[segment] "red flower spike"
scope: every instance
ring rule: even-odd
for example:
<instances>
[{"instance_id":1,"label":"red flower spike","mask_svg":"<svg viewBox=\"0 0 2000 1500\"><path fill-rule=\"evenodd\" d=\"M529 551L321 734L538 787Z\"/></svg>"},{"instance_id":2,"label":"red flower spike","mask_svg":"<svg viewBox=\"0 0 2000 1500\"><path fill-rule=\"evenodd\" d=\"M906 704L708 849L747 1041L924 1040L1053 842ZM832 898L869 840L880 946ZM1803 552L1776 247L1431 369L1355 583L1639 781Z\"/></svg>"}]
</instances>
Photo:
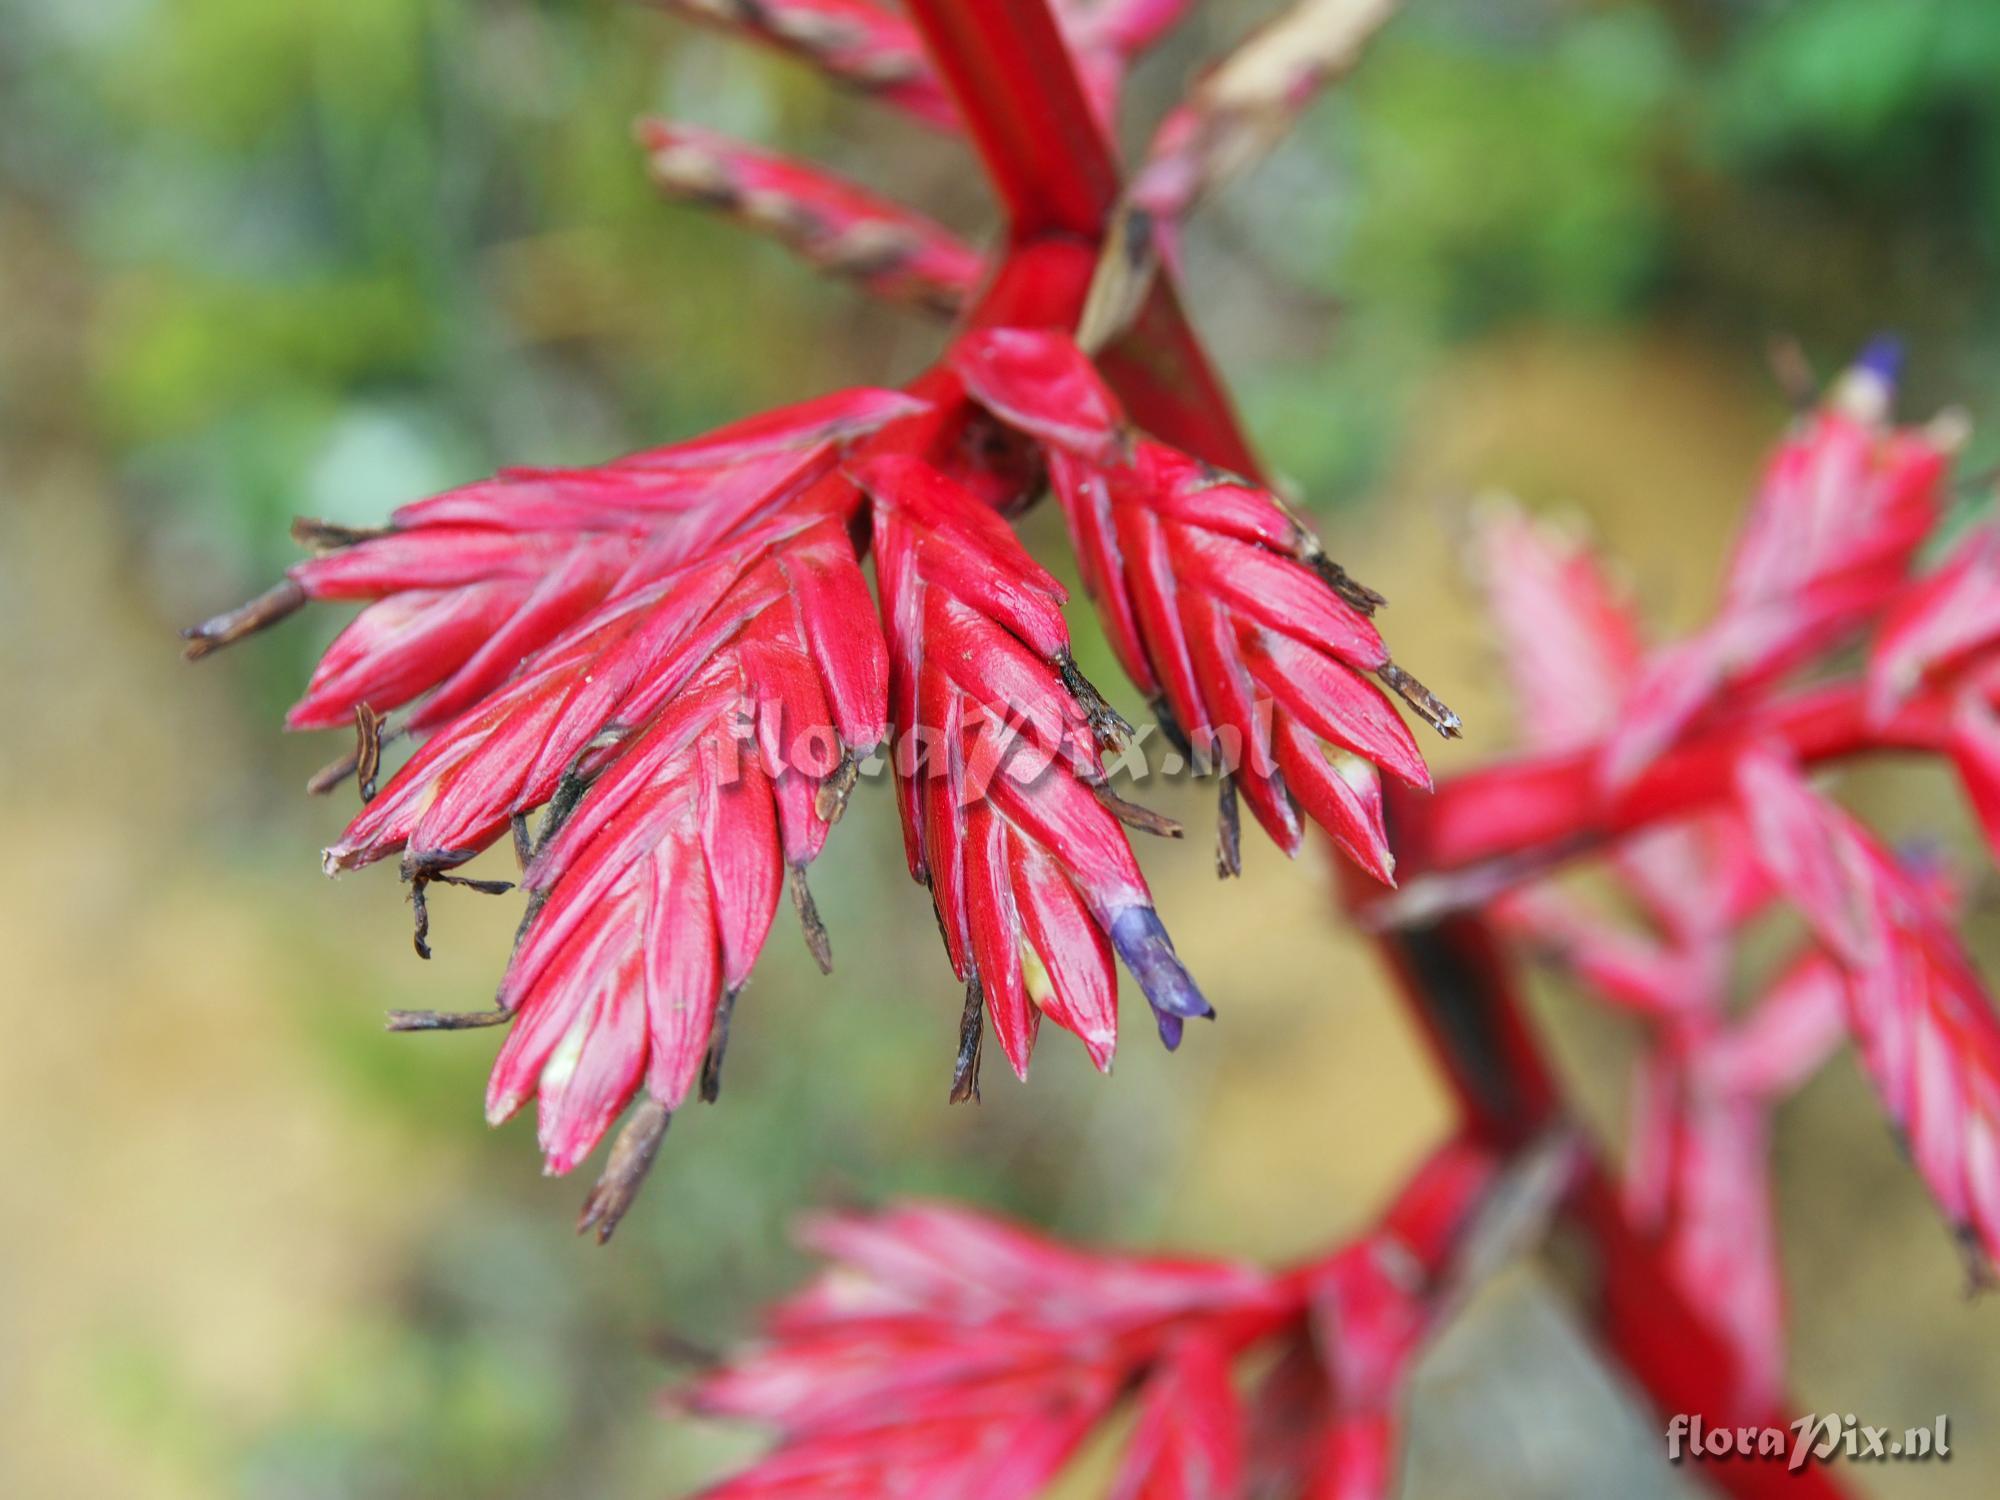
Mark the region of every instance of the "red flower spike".
<instances>
[{"instance_id":1,"label":"red flower spike","mask_svg":"<svg viewBox=\"0 0 2000 1500\"><path fill-rule=\"evenodd\" d=\"M878 97L935 128L956 130L957 113L908 21L870 0L655 0L667 9L737 32L800 58L837 82Z\"/></svg>"},{"instance_id":2,"label":"red flower spike","mask_svg":"<svg viewBox=\"0 0 2000 1500\"><path fill-rule=\"evenodd\" d=\"M982 254L924 215L869 192L820 167L758 150L698 127L647 119L638 128L654 182L670 195L713 208L784 243L817 269L852 280L883 300L910 303L947 316L959 311L984 277Z\"/></svg>"},{"instance_id":3,"label":"red flower spike","mask_svg":"<svg viewBox=\"0 0 2000 1500\"><path fill-rule=\"evenodd\" d=\"M1123 1465L1109 1492L1112 1500L1223 1500L1241 1493L1244 1464L1244 1411L1232 1383L1230 1353L1213 1340L1194 1335L1172 1346L1142 1389L1138 1422Z\"/></svg>"},{"instance_id":4,"label":"red flower spike","mask_svg":"<svg viewBox=\"0 0 2000 1500\"><path fill-rule=\"evenodd\" d=\"M2000 1021L1966 958L1924 892L1849 816L1815 795L1783 757L1767 752L1746 756L1738 772L1739 792L1768 871L1849 975L1849 1018L1866 1070L1892 1122L1905 1138L1914 1163L1982 1276L2000 1248Z\"/></svg>"},{"instance_id":5,"label":"red flower spike","mask_svg":"<svg viewBox=\"0 0 2000 1500\"><path fill-rule=\"evenodd\" d=\"M708 1494L744 1500L769 1496L911 1494L1038 1495L1133 1378L1146 1375L1150 1399L1176 1407L1161 1416L1202 1417L1180 1403L1226 1391L1229 1363L1246 1341L1280 1325L1298 1303L1278 1282L1237 1266L1084 1254L962 1209L915 1205L879 1217L820 1220L808 1238L840 1265L774 1312L770 1341L700 1380L686 1400L695 1410L774 1423L783 1435L777 1452ZM1200 1453L1226 1482L1233 1468L1225 1434L1176 1432L1156 1420L1153 1438L1139 1437L1130 1471L1146 1496L1234 1492L1172 1488L1178 1459Z\"/></svg>"},{"instance_id":6,"label":"red flower spike","mask_svg":"<svg viewBox=\"0 0 2000 1500\"><path fill-rule=\"evenodd\" d=\"M711 1095L725 1033L719 1026L765 940L788 868L797 882L828 832L818 797L837 769L882 738L880 717L857 729L867 740L838 739L838 753L808 770L806 754L773 754L814 734L836 735L831 698L860 701L883 690L879 644L853 602L865 594L844 528L831 516L771 547L712 608L732 629L644 727L627 737L529 868L524 883L538 901L500 991L501 1007L519 1017L488 1087L488 1113L497 1124L535 1094L542 1100L541 1137L551 1172L565 1172L590 1150L644 1076L649 1096L666 1111L678 1109L702 1074ZM848 575L845 619L811 618L810 592L795 580L815 572ZM824 642L831 628L846 658L841 687L826 691L807 634ZM808 939L819 953L824 941L807 904Z\"/></svg>"},{"instance_id":7,"label":"red flower spike","mask_svg":"<svg viewBox=\"0 0 2000 1500\"><path fill-rule=\"evenodd\" d=\"M700 1376L680 1402L695 1411L762 1422L779 1430L776 1451L705 1494L743 1500L782 1496L907 1494L1034 1496L1128 1392L1139 1409L1112 1493L1135 1500L1239 1495L1251 1481L1274 1492L1354 1497L1385 1495L1401 1393L1420 1344L1472 1281L1496 1268L1540 1226L1572 1175L1569 1147L1551 1138L1504 1165L1468 1140L1452 1141L1426 1163L1375 1229L1321 1261L1275 1276L1232 1263L1086 1253L965 1209L925 1204L811 1220L803 1237L830 1267L770 1313L763 1340ZM1247 1405L1237 1396L1236 1364L1268 1345L1276 1355Z\"/></svg>"},{"instance_id":8,"label":"red flower spike","mask_svg":"<svg viewBox=\"0 0 2000 1500\"><path fill-rule=\"evenodd\" d=\"M1074 341L1056 331L992 328L961 339L952 361L972 395L1003 421L1043 443L1083 574L1122 662L1204 768L1220 760L1265 828L1288 854L1299 847L1298 804L1361 866L1386 883L1394 870L1381 822L1379 790L1372 773L1329 765L1319 742L1329 742L1417 786L1429 787L1429 774L1405 724L1363 672L1375 672L1425 710L1442 732L1455 733L1458 721L1391 662L1368 615L1381 601L1345 577L1277 498L1125 429L1120 407ZM1225 836L1225 869L1234 857Z\"/></svg>"},{"instance_id":9,"label":"red flower spike","mask_svg":"<svg viewBox=\"0 0 2000 1500\"><path fill-rule=\"evenodd\" d=\"M1876 722L1885 722L1924 683L1960 665L1973 653L2000 640L2000 527L1987 526L1965 537L1942 566L1910 587L1886 613L1871 645L1868 666L1869 709Z\"/></svg>"},{"instance_id":10,"label":"red flower spike","mask_svg":"<svg viewBox=\"0 0 2000 1500\"><path fill-rule=\"evenodd\" d=\"M1115 1036L1114 984L1104 940L1124 958L1159 1017L1163 1038L1174 1045L1184 1018L1213 1014L1172 952L1117 816L1107 806L1098 742L1117 728L1087 685L1079 702L1058 584L1029 559L1005 524L959 484L919 459L884 456L859 465L855 477L873 500L882 614L891 649L891 719L898 736L898 788L912 875L930 887L953 968L983 1009L1014 1071L1024 1077L1042 1011L1081 1036L1099 1067L1108 1065ZM972 1090L976 1050L964 1056L955 1095ZM1101 939L1080 929L1084 912Z\"/></svg>"},{"instance_id":11,"label":"red flower spike","mask_svg":"<svg viewBox=\"0 0 2000 1500\"><path fill-rule=\"evenodd\" d=\"M1887 420L1893 385L1892 356L1873 350L1843 378L1824 405L1787 439L1770 463L1733 558L1720 611L1707 629L1655 655L1634 686L1628 711L1603 752L1602 774L1610 787L1626 786L1725 693L1755 687L1839 646L1881 609L1902 583L1914 553L1937 519L1950 459L1961 437L1949 424L1931 429L1891 429Z\"/></svg>"},{"instance_id":12,"label":"red flower spike","mask_svg":"<svg viewBox=\"0 0 2000 1500\"><path fill-rule=\"evenodd\" d=\"M1614 586L1593 550L1547 523L1532 518L1509 499L1483 505L1475 535L1477 573L1500 638L1498 655L1510 681L1521 734L1532 748L1547 751L1570 749L1597 740L1612 727L1645 653L1641 632L1625 594Z\"/></svg>"},{"instance_id":13,"label":"red flower spike","mask_svg":"<svg viewBox=\"0 0 2000 1500\"><path fill-rule=\"evenodd\" d=\"M1727 1394L1744 1409L1769 1409L1782 1394L1785 1359L1783 1296L1770 1191L1767 1111L1760 1099L1713 1088L1699 1072L1661 1050L1649 1058L1634 1093L1633 1154L1627 1196L1636 1225L1664 1240L1666 1267L1686 1295L1700 1300L1713 1331L1734 1349L1738 1389Z\"/></svg>"}]
</instances>

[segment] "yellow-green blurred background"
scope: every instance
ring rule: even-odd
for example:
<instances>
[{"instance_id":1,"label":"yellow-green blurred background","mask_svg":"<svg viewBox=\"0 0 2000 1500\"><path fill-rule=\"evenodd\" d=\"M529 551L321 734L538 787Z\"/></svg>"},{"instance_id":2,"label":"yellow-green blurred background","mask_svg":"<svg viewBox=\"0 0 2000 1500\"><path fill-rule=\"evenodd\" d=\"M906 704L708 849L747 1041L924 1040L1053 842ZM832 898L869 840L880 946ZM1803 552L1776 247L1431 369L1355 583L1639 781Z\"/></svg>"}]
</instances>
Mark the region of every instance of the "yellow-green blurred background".
<instances>
[{"instance_id":1,"label":"yellow-green blurred background","mask_svg":"<svg viewBox=\"0 0 2000 1500\"><path fill-rule=\"evenodd\" d=\"M0 1494L29 1497L616 1497L679 1494L750 1441L660 1412L666 1341L724 1342L801 1270L783 1228L802 1206L947 1192L1106 1241L1285 1258L1357 1225L1441 1128L1446 1110L1379 975L1331 917L1323 862L1249 846L1243 881L1217 886L1203 836L1143 850L1166 920L1223 1016L1169 1060L1136 1023L1108 1081L1051 1030L1028 1087L992 1073L980 1109L944 1107L959 1002L878 784L862 793L815 876L839 968L822 982L782 922L741 1009L724 1101L678 1123L643 1201L607 1253L568 1233L583 1182L542 1180L526 1123L487 1133L478 1106L493 1036L385 1037L386 1008L481 1005L504 959L513 907L447 891L434 911L435 962L416 961L394 878L320 879L315 856L347 811L298 791L330 747L279 735L276 721L337 619L321 611L196 669L179 664L172 628L257 590L287 562L293 513L368 523L399 501L511 462L587 461L839 383L896 381L938 347L938 328L823 285L775 250L650 195L629 137L635 115L660 110L827 159L980 235L991 225L964 151L774 61L621 0L0 0L0 1141ZM1505 746L1508 714L1460 565L1469 498L1490 485L1589 519L1661 621L1698 619L1758 455L1784 417L1762 350L1784 332L1826 369L1877 328L1910 338L1913 410L1961 400L1990 431L2000 366L2000 7L1986 0L1413 0L1352 87L1208 216L1189 246L1190 296L1266 452L1315 504L1338 555L1391 596L1396 649L1466 714L1469 738L1435 757L1445 773ZM1954 1462L1851 1475L1878 1494L1985 1496L2000 1468L1994 1309L1961 1301L1956 1257L1845 1060L1786 1113L1777 1145L1802 1405L1899 1427L1952 1413ZM1654 1496L1685 1483L1534 1272L1496 1285L1425 1364L1408 1475L1412 1495ZM1558 993L1540 996L1595 1108L1615 1122L1628 1035ZM1972 848L1951 788L1923 775L1872 777L1861 791L1887 825ZM1216 3L1136 83L1141 121L1258 8ZM1204 831L1208 795L1182 787L1156 796ZM1079 613L1099 680L1115 675Z\"/></svg>"}]
</instances>

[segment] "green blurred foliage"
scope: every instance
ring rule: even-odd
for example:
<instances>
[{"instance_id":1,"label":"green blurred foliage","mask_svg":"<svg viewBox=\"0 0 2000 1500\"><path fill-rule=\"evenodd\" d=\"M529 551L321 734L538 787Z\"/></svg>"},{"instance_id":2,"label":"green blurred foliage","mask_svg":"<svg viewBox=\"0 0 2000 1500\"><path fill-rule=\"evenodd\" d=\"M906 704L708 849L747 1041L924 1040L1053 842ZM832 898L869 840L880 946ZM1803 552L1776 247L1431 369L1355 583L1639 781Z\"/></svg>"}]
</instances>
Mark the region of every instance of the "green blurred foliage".
<instances>
[{"instance_id":1,"label":"green blurred foliage","mask_svg":"<svg viewBox=\"0 0 2000 1500\"><path fill-rule=\"evenodd\" d=\"M1805 0L1475 4L1465 0L1413 0L1345 92L1320 110L1260 179L1229 195L1227 251L1246 243L1271 283L1338 302L1341 316L1314 319L1337 336L1301 352L1292 333L1250 359L1242 386L1257 430L1311 493L1344 496L1364 490L1405 422L1409 397L1453 346L1507 326L1556 320L1601 326L1663 316L1704 327L1754 365L1773 335L1795 336L1825 371L1880 329L1903 331L1916 349L1910 388L1915 410L1991 386L2000 369L2000 304L1992 295L2000 228L2000 9L1984 0Z\"/></svg>"},{"instance_id":2,"label":"green blurred foliage","mask_svg":"<svg viewBox=\"0 0 2000 1500\"><path fill-rule=\"evenodd\" d=\"M1665 207L1654 167L1664 106L1681 72L1672 37L1654 12L1628 7L1566 23L1528 45L1498 46L1413 28L1394 37L1358 76L1352 93L1355 229L1338 266L1344 294L1365 304L1393 307L1449 334L1523 314L1599 318L1625 310L1646 288L1664 254Z\"/></svg>"}]
</instances>

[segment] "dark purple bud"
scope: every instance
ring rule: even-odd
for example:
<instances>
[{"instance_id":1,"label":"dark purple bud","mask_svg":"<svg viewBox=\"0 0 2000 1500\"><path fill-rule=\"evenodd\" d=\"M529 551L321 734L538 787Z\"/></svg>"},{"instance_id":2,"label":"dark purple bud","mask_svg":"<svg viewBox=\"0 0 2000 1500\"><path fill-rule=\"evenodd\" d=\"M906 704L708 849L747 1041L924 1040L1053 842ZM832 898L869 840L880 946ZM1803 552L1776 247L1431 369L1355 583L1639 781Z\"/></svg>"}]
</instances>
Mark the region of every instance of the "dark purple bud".
<instances>
[{"instance_id":1,"label":"dark purple bud","mask_svg":"<svg viewBox=\"0 0 2000 1500\"><path fill-rule=\"evenodd\" d=\"M1893 390L1900 382L1905 356L1905 348L1900 336L1881 334L1870 340L1856 360L1855 368L1867 371Z\"/></svg>"},{"instance_id":2,"label":"dark purple bud","mask_svg":"<svg viewBox=\"0 0 2000 1500\"><path fill-rule=\"evenodd\" d=\"M1213 1018L1214 1012L1177 956L1168 934L1151 906L1138 905L1119 911L1110 924L1109 934L1115 950L1140 985L1157 1017L1162 1041L1169 1051L1178 1047L1184 1018Z\"/></svg>"}]
</instances>

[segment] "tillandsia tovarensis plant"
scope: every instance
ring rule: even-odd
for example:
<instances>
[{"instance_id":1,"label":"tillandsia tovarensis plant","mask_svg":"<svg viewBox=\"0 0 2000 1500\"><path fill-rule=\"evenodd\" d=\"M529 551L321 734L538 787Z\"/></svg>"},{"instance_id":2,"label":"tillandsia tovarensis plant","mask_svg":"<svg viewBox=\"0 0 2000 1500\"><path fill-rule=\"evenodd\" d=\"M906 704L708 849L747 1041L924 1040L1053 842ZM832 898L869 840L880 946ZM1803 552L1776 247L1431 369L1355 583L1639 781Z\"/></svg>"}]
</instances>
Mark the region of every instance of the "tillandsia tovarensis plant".
<instances>
[{"instance_id":1,"label":"tillandsia tovarensis plant","mask_svg":"<svg viewBox=\"0 0 2000 1500\"><path fill-rule=\"evenodd\" d=\"M1654 646L1591 552L1501 505L1483 517L1478 560L1530 733L1524 753L1436 785L1398 706L1448 738L1459 720L1388 653L1375 622L1384 600L1342 570L1260 472L1180 305L1173 273L1179 224L1219 182L1254 162L1390 16L1390 0L1303 0L1204 73L1123 184L1108 137L1128 64L1180 18L1185 0L941 0L683 0L672 6L783 49L977 151L1010 222L991 254L874 191L701 130L647 121L639 138L663 189L718 208L866 289L955 319L938 361L900 390L850 389L583 470L517 469L406 505L375 531L299 522L308 557L264 596L187 632L199 657L316 600L366 601L323 658L288 725L355 732L316 789L356 780L364 806L324 855L329 874L396 858L425 952L427 896L478 853L511 839L527 909L492 1009L395 1014L397 1030L508 1026L486 1099L496 1124L535 1099L547 1169L569 1172L625 1117L581 1221L608 1239L687 1098L716 1098L734 1007L788 891L815 958L831 961L806 876L871 756L893 771L911 875L928 890L963 1001L950 1097L976 1097L986 1036L1024 1079L1044 1016L1109 1066L1122 962L1170 1049L1210 1006L1174 952L1127 836L1180 830L1111 790L1105 758L1130 732L1072 659L1063 590L1018 542L1008 518L1052 495L1113 652L1176 746L1219 787L1218 869L1240 868L1239 804L1289 854L1314 824L1346 855L1345 905L1374 935L1460 1104L1461 1122L1367 1235L1287 1271L1087 1254L956 1208L916 1205L816 1222L808 1239L837 1269L777 1309L764 1342L703 1374L690 1404L775 1425L781 1443L719 1496L1031 1496L1117 1408L1137 1405L1116 1495L1365 1497L1394 1491L1398 1395L1425 1339L1493 1262L1561 1224L1586 1248L1585 1304L1607 1351L1660 1408L1723 1428L1783 1426L1783 1301L1767 1180L1770 1113L1847 1037L1977 1278L2000 1250L2000 1025L1953 932L1955 878L1934 856L1892 853L1805 775L1875 751L1946 756L2000 848L2000 541L1988 527L1935 546L1962 422L1894 425L1895 354L1874 348L1797 419L1759 485L1714 618L1687 638ZM1647 1029L1628 1161L1615 1169L1581 1129L1514 996L1513 953L1554 962ZM1735 994L1745 931L1780 906L1803 919L1802 947L1747 1005ZM1730 1494L1840 1493L1826 1470L1732 1462L1701 1471ZM1617 921L1547 877L1593 860L1631 912Z\"/></svg>"}]
</instances>

